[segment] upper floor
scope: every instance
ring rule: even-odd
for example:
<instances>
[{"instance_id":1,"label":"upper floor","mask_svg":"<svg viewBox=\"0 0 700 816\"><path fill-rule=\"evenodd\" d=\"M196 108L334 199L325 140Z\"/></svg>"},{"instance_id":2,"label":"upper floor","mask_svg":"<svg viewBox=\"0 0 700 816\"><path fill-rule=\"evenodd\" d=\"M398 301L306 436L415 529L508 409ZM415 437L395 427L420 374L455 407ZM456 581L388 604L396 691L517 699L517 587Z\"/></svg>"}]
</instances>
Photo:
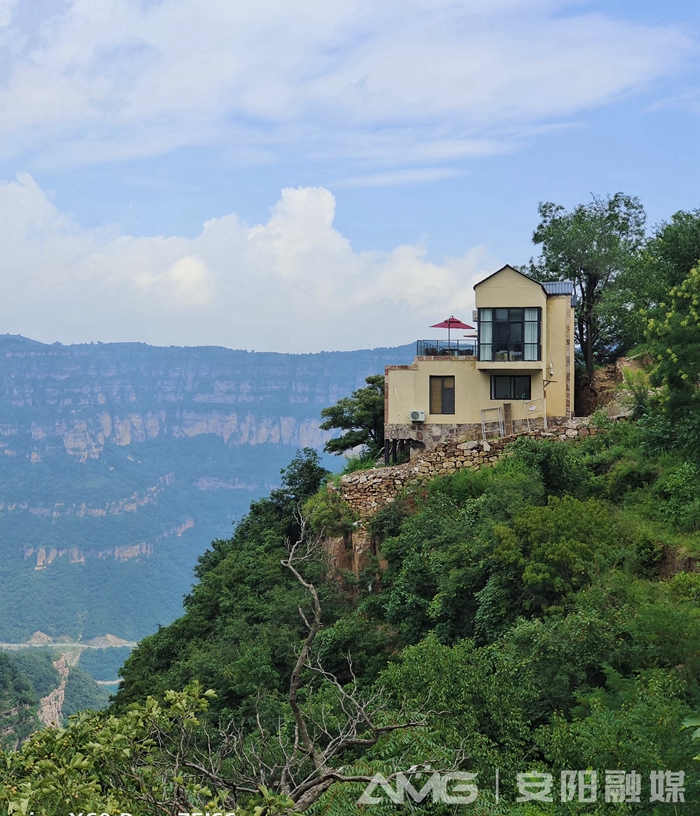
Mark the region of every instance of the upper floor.
<instances>
[{"instance_id":1,"label":"upper floor","mask_svg":"<svg viewBox=\"0 0 700 816\"><path fill-rule=\"evenodd\" d=\"M564 352L575 299L572 282L564 281L540 283L507 265L475 285L477 329L476 355L478 360L478 368L484 370L512 368L544 369L548 362Z\"/></svg>"}]
</instances>

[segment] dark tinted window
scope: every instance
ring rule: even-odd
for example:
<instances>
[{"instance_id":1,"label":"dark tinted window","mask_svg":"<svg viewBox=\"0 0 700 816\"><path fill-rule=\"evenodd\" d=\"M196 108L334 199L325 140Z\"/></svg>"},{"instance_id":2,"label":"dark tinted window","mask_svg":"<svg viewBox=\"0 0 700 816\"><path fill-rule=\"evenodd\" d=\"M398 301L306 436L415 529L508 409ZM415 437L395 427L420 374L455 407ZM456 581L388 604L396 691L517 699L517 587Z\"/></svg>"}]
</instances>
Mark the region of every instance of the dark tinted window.
<instances>
[{"instance_id":1,"label":"dark tinted window","mask_svg":"<svg viewBox=\"0 0 700 816\"><path fill-rule=\"evenodd\" d=\"M531 376L492 375L491 378L491 399L496 400L527 400L531 399Z\"/></svg>"}]
</instances>

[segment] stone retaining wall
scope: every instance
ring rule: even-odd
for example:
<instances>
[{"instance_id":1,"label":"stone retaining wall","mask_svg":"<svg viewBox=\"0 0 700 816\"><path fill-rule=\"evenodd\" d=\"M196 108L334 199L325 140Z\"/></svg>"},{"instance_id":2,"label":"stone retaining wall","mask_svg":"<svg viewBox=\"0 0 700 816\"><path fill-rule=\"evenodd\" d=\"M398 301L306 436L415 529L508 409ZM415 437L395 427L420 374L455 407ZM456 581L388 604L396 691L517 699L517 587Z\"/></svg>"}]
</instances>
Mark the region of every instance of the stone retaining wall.
<instances>
[{"instance_id":1,"label":"stone retaining wall","mask_svg":"<svg viewBox=\"0 0 700 816\"><path fill-rule=\"evenodd\" d=\"M436 476L452 473L462 469L473 469L493 465L502 457L504 447L519 436L566 440L597 433L597 429L589 425L588 419L574 419L563 425L543 431L533 431L486 441L442 442L418 458L406 464L355 472L342 477L338 490L344 499L361 520L370 517L388 503L392 502L400 490L408 485L428 481Z\"/></svg>"},{"instance_id":2,"label":"stone retaining wall","mask_svg":"<svg viewBox=\"0 0 700 816\"><path fill-rule=\"evenodd\" d=\"M444 422L438 423L423 422L425 423L412 423L386 424L385 429L385 437L392 440L411 440L411 458L414 459L434 450L441 443L454 443L466 441L483 439L482 423L460 423L448 424ZM511 421L514 430L518 435L530 433L527 429L527 420L520 419ZM567 422L566 417L553 417L549 416L547 421L551 426L558 427L562 426Z\"/></svg>"}]
</instances>

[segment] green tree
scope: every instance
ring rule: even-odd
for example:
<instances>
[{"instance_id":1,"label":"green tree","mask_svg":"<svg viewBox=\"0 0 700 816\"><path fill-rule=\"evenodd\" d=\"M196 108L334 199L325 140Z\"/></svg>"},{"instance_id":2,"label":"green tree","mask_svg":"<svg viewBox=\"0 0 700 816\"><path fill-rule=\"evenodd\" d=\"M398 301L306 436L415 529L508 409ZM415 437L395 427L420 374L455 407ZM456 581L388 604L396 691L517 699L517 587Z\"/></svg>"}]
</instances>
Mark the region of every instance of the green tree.
<instances>
[{"instance_id":1,"label":"green tree","mask_svg":"<svg viewBox=\"0 0 700 816\"><path fill-rule=\"evenodd\" d=\"M270 495L272 502L277 505L283 515L300 506L318 491L321 485L330 472L321 465L318 453L313 449L307 447L298 452L288 466L280 471L282 478L282 487L272 491Z\"/></svg>"},{"instance_id":2,"label":"green tree","mask_svg":"<svg viewBox=\"0 0 700 816\"><path fill-rule=\"evenodd\" d=\"M99 710L105 708L109 703L109 692L98 684L89 674L76 667L71 667L65 691L65 696L62 711L63 716L69 716L83 710Z\"/></svg>"},{"instance_id":3,"label":"green tree","mask_svg":"<svg viewBox=\"0 0 700 816\"><path fill-rule=\"evenodd\" d=\"M298 611L304 593L281 564L286 552L286 541L298 538L300 531L299 509L318 489L328 472L320 464L315 450L303 449L282 472L282 485L265 498L252 502L249 513L237 524L231 539L214 541L209 549L199 557L195 572L198 581L185 600L186 614L168 626L143 639L124 664L122 671L124 682L116 695L115 710L122 712L131 702L142 701L149 694L159 694L170 688L181 689L195 678L218 693L215 707L238 711L248 705L249 699L264 690L282 690L293 660L293 648L303 627ZM323 568L320 563L313 566L317 576ZM331 585L326 596L335 592L335 585Z\"/></svg>"},{"instance_id":4,"label":"green tree","mask_svg":"<svg viewBox=\"0 0 700 816\"><path fill-rule=\"evenodd\" d=\"M654 279L667 289L682 283L692 269L700 260L700 208L692 211L680 211L674 214L669 222L663 222L656 227L653 235L647 243L642 258L643 262L654 269ZM661 298L655 298L656 302L663 298L664 290L657 291Z\"/></svg>"},{"instance_id":5,"label":"green tree","mask_svg":"<svg viewBox=\"0 0 700 816\"><path fill-rule=\"evenodd\" d=\"M660 303L659 316L649 316L647 328L647 336L654 352L655 364L652 373L652 382L663 386L662 399L666 414L672 421L685 420L690 414L700 412L700 274L700 266L696 266L682 282L670 290L668 304Z\"/></svg>"},{"instance_id":6,"label":"green tree","mask_svg":"<svg viewBox=\"0 0 700 816\"><path fill-rule=\"evenodd\" d=\"M700 208L692 211L680 211L674 214L669 221L658 224L641 251L633 260L630 266L620 274L606 296L602 309L604 319L624 351L644 342L647 319L642 311L655 308L668 297L670 289L681 284L700 259Z\"/></svg>"},{"instance_id":7,"label":"green tree","mask_svg":"<svg viewBox=\"0 0 700 816\"><path fill-rule=\"evenodd\" d=\"M589 380L593 377L595 361L615 340L609 336L600 317L604 295L616 278L629 267L641 248L644 236L645 213L639 199L619 192L611 196L594 198L591 203L577 206L570 212L560 205L550 202L540 203L538 210L541 220L533 235L533 242L542 247L540 257L530 262L530 274L541 281L566 279L573 282L578 298L576 313L576 338L584 359Z\"/></svg>"},{"instance_id":8,"label":"green tree","mask_svg":"<svg viewBox=\"0 0 700 816\"><path fill-rule=\"evenodd\" d=\"M9 655L0 652L0 746L13 745L20 739L32 731L36 725L33 707L37 701L36 695L28 678L20 670L18 666Z\"/></svg>"},{"instance_id":9,"label":"green tree","mask_svg":"<svg viewBox=\"0 0 700 816\"><path fill-rule=\"evenodd\" d=\"M212 766L203 764L195 743L201 731L199 719L207 709L212 692L202 692L201 686L193 684L181 693L167 692L164 706L150 697L142 704L134 706L122 717L88 711L74 717L67 728L47 728L32 734L19 751L0 752L0 815L16 813L120 812L139 813L148 816L164 816L189 810L223 810L230 794Z\"/></svg>"},{"instance_id":10,"label":"green tree","mask_svg":"<svg viewBox=\"0 0 700 816\"><path fill-rule=\"evenodd\" d=\"M61 678L53 663L54 655L52 651L48 649L38 650L34 649L7 654L9 658L16 664L19 670L31 682L37 699L44 697L60 685Z\"/></svg>"},{"instance_id":11,"label":"green tree","mask_svg":"<svg viewBox=\"0 0 700 816\"><path fill-rule=\"evenodd\" d=\"M285 677L286 695L265 687L258 677L250 677L251 710L233 717L230 712L212 721L207 714L210 701L218 697L212 689L204 693L198 679L187 684L181 692L164 691L162 703L151 696L123 708L122 714L80 714L72 719L67 729L51 729L34 734L20 752L0 755L0 816L17 811L59 813L75 805L75 811L127 811L152 816L167 816L191 810L239 813L243 816L268 816L305 811L338 782L370 783L373 773L354 773L351 765L392 734L423 725L424 716L417 719L402 716L402 706L388 712L382 695L359 684L348 660L350 682L344 684L321 663L315 641L321 631L324 617L319 591L308 577L319 560L319 541L308 537L306 524L302 518L298 541L285 544L285 557L277 562L300 590L300 602L295 612L301 624L301 638L288 631L286 640L293 660ZM252 640L249 664L252 675L262 659L260 638ZM241 673L241 662L226 669ZM127 664L139 655L140 646Z\"/></svg>"},{"instance_id":12,"label":"green tree","mask_svg":"<svg viewBox=\"0 0 700 816\"><path fill-rule=\"evenodd\" d=\"M341 454L353 448L363 445L370 456L376 456L382 448L384 440L384 375L373 375L365 379L368 386L354 391L351 396L342 398L332 406L322 409L321 414L326 420L319 427L324 430L339 429L346 432L340 436L329 440L324 447L327 453Z\"/></svg>"}]
</instances>

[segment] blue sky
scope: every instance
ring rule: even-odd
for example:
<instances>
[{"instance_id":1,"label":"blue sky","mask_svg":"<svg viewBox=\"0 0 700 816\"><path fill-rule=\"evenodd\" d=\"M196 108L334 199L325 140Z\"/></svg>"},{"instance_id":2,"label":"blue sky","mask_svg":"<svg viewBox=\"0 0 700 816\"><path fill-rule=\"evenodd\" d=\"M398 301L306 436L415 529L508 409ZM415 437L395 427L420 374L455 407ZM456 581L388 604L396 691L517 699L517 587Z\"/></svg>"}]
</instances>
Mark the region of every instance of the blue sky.
<instances>
[{"instance_id":1,"label":"blue sky","mask_svg":"<svg viewBox=\"0 0 700 816\"><path fill-rule=\"evenodd\" d=\"M641 197L651 226L679 210L699 207L700 155L698 56L700 13L693 2L568 2L557 0L262 0L254 4L225 0L0 0L0 232L2 239L0 329L52 343L135 340L159 344L214 344L259 350L310 351L399 344L428 335L427 326L453 313L469 319L475 281L505 263L529 259L539 200L553 200L568 207L619 190Z\"/></svg>"}]
</instances>

